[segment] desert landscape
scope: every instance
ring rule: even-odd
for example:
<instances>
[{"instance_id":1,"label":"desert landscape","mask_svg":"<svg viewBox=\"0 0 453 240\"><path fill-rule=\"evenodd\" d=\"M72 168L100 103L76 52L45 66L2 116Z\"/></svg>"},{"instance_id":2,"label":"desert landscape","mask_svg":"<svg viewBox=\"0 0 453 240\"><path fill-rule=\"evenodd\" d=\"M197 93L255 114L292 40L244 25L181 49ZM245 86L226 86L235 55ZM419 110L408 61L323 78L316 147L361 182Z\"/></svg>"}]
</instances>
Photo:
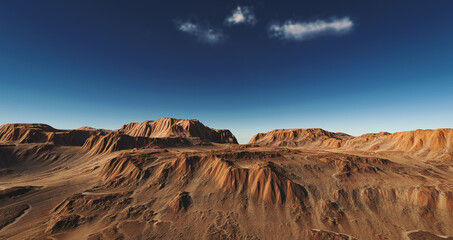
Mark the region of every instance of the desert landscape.
<instances>
[{"instance_id":1,"label":"desert landscape","mask_svg":"<svg viewBox=\"0 0 453 240\"><path fill-rule=\"evenodd\" d=\"M355 137L344 133L329 132L322 129L279 129L255 135L248 144L240 144L229 130L212 129L197 120L162 118L155 121L127 124L116 130L97 129L86 127L70 130L57 129L45 124L3 124L0 129L0 239L272 239L453 239L453 129L420 130L392 133L371 133Z\"/></svg>"},{"instance_id":2,"label":"desert landscape","mask_svg":"<svg viewBox=\"0 0 453 240\"><path fill-rule=\"evenodd\" d=\"M286 1L257 0L235 1L189 0L154 1L144 0L0 0L0 240L360 240L453 240L453 0L381 1L342 0Z\"/></svg>"}]
</instances>

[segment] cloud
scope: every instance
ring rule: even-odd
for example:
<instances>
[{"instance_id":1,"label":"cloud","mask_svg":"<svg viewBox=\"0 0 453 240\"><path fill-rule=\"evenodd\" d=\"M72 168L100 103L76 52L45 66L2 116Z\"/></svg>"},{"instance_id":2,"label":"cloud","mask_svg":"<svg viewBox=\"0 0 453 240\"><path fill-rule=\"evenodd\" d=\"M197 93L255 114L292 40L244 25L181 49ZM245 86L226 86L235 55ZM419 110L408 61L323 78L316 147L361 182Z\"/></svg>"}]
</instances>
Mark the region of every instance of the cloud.
<instances>
[{"instance_id":1,"label":"cloud","mask_svg":"<svg viewBox=\"0 0 453 240\"><path fill-rule=\"evenodd\" d=\"M354 24L349 17L346 17L341 19L334 19L329 21L323 20L318 20L310 22L297 22L289 20L282 24L277 23L271 24L269 28L269 32L270 36L282 39L291 40L301 41L325 35L333 35L344 34L350 31Z\"/></svg>"},{"instance_id":2,"label":"cloud","mask_svg":"<svg viewBox=\"0 0 453 240\"><path fill-rule=\"evenodd\" d=\"M189 21L185 21L183 22L177 22L177 27L179 31L184 32L195 37L201 42L211 44L213 45L221 42L225 39L225 35L223 33L221 29L215 29L209 26Z\"/></svg>"},{"instance_id":3,"label":"cloud","mask_svg":"<svg viewBox=\"0 0 453 240\"><path fill-rule=\"evenodd\" d=\"M242 24L253 25L257 22L256 18L254 14L250 8L245 6L239 6L231 12L233 13L225 19L225 24L230 25L235 25Z\"/></svg>"}]
</instances>

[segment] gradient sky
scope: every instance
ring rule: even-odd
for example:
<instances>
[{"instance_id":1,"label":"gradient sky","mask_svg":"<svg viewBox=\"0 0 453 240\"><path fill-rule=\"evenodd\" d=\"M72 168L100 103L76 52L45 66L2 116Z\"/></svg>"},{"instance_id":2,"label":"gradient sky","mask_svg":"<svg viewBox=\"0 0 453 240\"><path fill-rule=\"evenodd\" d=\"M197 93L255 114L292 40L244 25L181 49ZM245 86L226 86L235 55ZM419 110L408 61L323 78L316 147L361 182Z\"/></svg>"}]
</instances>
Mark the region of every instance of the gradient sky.
<instances>
[{"instance_id":1,"label":"gradient sky","mask_svg":"<svg viewBox=\"0 0 453 240\"><path fill-rule=\"evenodd\" d=\"M116 129L126 123L157 119L163 117L196 118L209 127L230 129L243 144L256 133L279 128L303 128L316 127L358 135L368 132L411 130L421 128L453 128L453 0L367 1L300 1L229 1L225 0L187 1L122 1L0 0L0 124L16 122L43 122L58 128L75 128L86 125L94 127Z\"/></svg>"}]
</instances>

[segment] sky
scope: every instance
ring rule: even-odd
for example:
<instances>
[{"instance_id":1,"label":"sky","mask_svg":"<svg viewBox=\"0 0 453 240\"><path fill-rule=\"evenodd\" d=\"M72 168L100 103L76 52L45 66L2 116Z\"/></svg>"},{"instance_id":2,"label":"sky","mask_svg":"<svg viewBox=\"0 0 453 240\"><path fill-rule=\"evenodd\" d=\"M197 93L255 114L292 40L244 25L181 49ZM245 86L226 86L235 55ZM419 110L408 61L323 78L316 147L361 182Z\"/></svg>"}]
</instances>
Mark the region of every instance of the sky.
<instances>
[{"instance_id":1,"label":"sky","mask_svg":"<svg viewBox=\"0 0 453 240\"><path fill-rule=\"evenodd\" d=\"M0 1L0 123L31 122L47 123L57 128L77 128L81 126L116 129L129 122L139 122L167 117L197 119L211 128L231 129L241 143L247 143L254 134L280 128L304 128L319 127L331 131L359 135L364 133L385 131L392 132L418 129L453 128L453 0L354 1L292 0L285 1L257 0L152 1L50 0L34 1L26 0Z\"/></svg>"}]
</instances>

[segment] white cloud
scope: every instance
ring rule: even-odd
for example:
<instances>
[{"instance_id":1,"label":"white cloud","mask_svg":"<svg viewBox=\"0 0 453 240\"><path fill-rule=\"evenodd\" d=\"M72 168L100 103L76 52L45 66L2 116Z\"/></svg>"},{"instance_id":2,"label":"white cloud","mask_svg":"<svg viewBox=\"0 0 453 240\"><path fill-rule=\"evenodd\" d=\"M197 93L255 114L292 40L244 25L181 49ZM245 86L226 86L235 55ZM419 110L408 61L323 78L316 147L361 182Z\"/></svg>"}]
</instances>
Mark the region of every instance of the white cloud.
<instances>
[{"instance_id":1,"label":"white cloud","mask_svg":"<svg viewBox=\"0 0 453 240\"><path fill-rule=\"evenodd\" d=\"M190 22L184 22L179 25L179 30L181 31L190 33L195 32L198 30L198 25L194 24Z\"/></svg>"},{"instance_id":2,"label":"white cloud","mask_svg":"<svg viewBox=\"0 0 453 240\"><path fill-rule=\"evenodd\" d=\"M228 25L246 24L250 25L254 25L257 21L255 16L251 9L248 7L242 6L238 6L237 8L233 10L231 15L225 19L225 23Z\"/></svg>"},{"instance_id":3,"label":"white cloud","mask_svg":"<svg viewBox=\"0 0 453 240\"><path fill-rule=\"evenodd\" d=\"M294 40L301 41L317 37L324 35L337 34L343 34L349 32L352 28L354 24L348 17L340 19L335 19L328 21L324 20L320 20L309 22L303 22L287 21L283 24L277 24L279 23L272 24L269 28L269 33L271 37L276 37L281 39Z\"/></svg>"},{"instance_id":4,"label":"white cloud","mask_svg":"<svg viewBox=\"0 0 453 240\"><path fill-rule=\"evenodd\" d=\"M220 29L215 29L208 26L197 23L196 23L189 21L184 21L186 22L181 22L177 23L177 29L195 37L201 42L207 43L210 44L216 44L221 42L225 39L225 35L223 33Z\"/></svg>"}]
</instances>

